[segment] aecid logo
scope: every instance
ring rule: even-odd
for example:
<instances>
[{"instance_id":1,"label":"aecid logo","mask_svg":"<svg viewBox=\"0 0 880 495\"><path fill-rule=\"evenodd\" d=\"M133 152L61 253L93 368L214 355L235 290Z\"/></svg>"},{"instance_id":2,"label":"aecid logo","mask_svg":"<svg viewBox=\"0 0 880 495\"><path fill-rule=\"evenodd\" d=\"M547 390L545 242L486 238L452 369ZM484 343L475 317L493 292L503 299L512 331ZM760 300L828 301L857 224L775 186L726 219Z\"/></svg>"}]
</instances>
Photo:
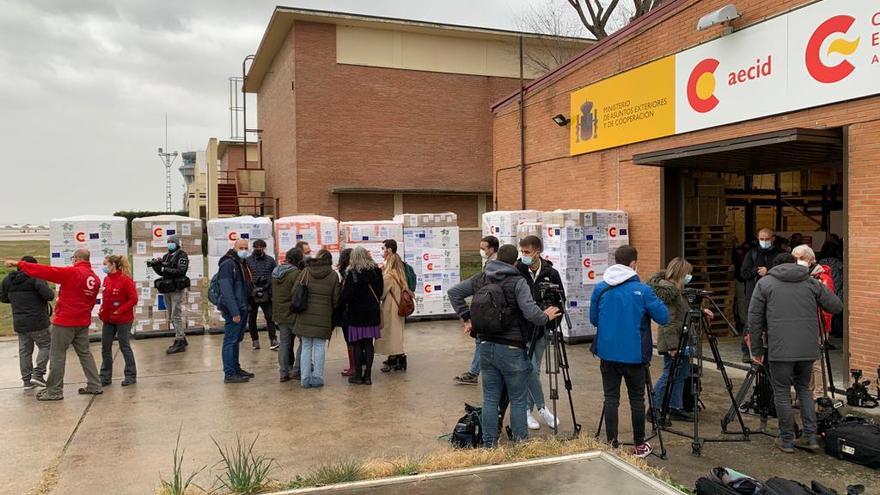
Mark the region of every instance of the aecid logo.
<instances>
[{"instance_id":1,"label":"aecid logo","mask_svg":"<svg viewBox=\"0 0 880 495\"><path fill-rule=\"evenodd\" d=\"M158 228L154 228L153 233L154 238L160 238L163 236L164 232L162 228L160 227L156 227Z\"/></svg>"},{"instance_id":2,"label":"aecid logo","mask_svg":"<svg viewBox=\"0 0 880 495\"><path fill-rule=\"evenodd\" d=\"M85 242L86 238L86 236L85 232L80 231L75 234L75 240L78 242Z\"/></svg>"},{"instance_id":3,"label":"aecid logo","mask_svg":"<svg viewBox=\"0 0 880 495\"><path fill-rule=\"evenodd\" d=\"M699 62L692 71L689 77L687 85L687 99L689 104L694 111L701 113L706 113L711 111L721 102L714 94L716 87L715 71L719 68L720 62L716 59L710 57Z\"/></svg>"},{"instance_id":4,"label":"aecid logo","mask_svg":"<svg viewBox=\"0 0 880 495\"><path fill-rule=\"evenodd\" d=\"M230 231L228 234L228 240L230 241L234 241L238 240L239 236L237 232L233 231Z\"/></svg>"},{"instance_id":5,"label":"aecid logo","mask_svg":"<svg viewBox=\"0 0 880 495\"><path fill-rule=\"evenodd\" d=\"M842 36L838 37L831 41L826 50L825 57L835 53L845 58L836 65L827 65L823 59L822 46L833 34L846 34L857 20L853 17L848 15L839 15L830 18L818 26L811 37L807 45L805 55L805 64L810 75L818 82L828 84L836 83L846 78L855 70L855 66L844 57L854 54L861 42L861 37L857 37L853 40L848 40Z\"/></svg>"}]
</instances>

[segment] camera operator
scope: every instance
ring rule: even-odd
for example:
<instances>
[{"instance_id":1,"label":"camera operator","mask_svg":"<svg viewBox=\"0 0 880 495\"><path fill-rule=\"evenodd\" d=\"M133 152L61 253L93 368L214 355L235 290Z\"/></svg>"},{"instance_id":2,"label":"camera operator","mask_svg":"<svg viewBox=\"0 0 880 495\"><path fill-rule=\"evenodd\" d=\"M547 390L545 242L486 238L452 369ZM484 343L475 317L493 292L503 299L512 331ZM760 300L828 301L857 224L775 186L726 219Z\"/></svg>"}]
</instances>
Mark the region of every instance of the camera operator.
<instances>
[{"instance_id":1,"label":"camera operator","mask_svg":"<svg viewBox=\"0 0 880 495\"><path fill-rule=\"evenodd\" d=\"M750 302L757 283L762 278L766 276L776 256L783 252L777 245L775 233L770 228L762 228L758 233L758 245L750 250L743 260L739 275L745 280L745 300ZM743 363L751 362L748 345L745 339L747 332L743 332L743 337L741 345Z\"/></svg>"},{"instance_id":2,"label":"camera operator","mask_svg":"<svg viewBox=\"0 0 880 495\"><path fill-rule=\"evenodd\" d=\"M517 248L512 245L503 245L498 252L497 259L487 263L485 272L474 276L450 289L448 295L451 304L464 323L466 331L479 334L480 341L480 367L483 378L483 391L482 428L485 447L495 447L498 437L498 416L502 390L506 389L509 395L511 407L510 420L514 441L520 441L528 438L526 415L528 391L528 382L532 366L526 351L526 334L528 325L543 325L560 316L559 308L551 307L543 311L534 301L528 283L514 266L518 255ZM464 298L474 296L470 309Z\"/></svg>"},{"instance_id":3,"label":"camera operator","mask_svg":"<svg viewBox=\"0 0 880 495\"><path fill-rule=\"evenodd\" d=\"M810 277L810 269L795 263L795 258L786 252L774 259L774 267L757 283L749 308L749 328L752 354L756 363L762 365L769 359L770 380L774 390L774 398L780 433L775 445L785 453L794 453L794 447L818 453L816 411L810 384L813 362L820 358L817 340L820 332L816 305L831 313L839 313L844 309L840 299L819 281ZM793 384L800 399L800 411L803 422L803 436L796 441L791 407L790 390ZM765 336L768 349L763 346Z\"/></svg>"},{"instance_id":4,"label":"camera operator","mask_svg":"<svg viewBox=\"0 0 880 495\"><path fill-rule=\"evenodd\" d=\"M645 458L652 452L651 445L645 441L645 411L646 365L650 363L652 355L652 337L650 323L652 319L662 326L668 323L669 313L666 307L650 288L641 282L636 271L638 264L638 253L634 247L627 245L617 248L614 255L616 263L604 271L603 282L597 284L591 299L590 320L597 330L591 351L601 359L600 366L604 392L604 405L607 441L613 446L618 446L618 414L621 380L625 381L629 398L634 439L634 456Z\"/></svg>"},{"instance_id":5,"label":"camera operator","mask_svg":"<svg viewBox=\"0 0 880 495\"><path fill-rule=\"evenodd\" d=\"M175 332L175 339L171 346L166 350L167 355L186 351L188 343L185 336L185 328L182 316L182 306L185 292L191 285L190 279L186 276L189 265L188 254L181 249L179 236L173 235L167 238L167 246L168 252L160 259L153 259L146 263L161 277L155 281L154 286L163 296L166 304L169 317Z\"/></svg>"},{"instance_id":6,"label":"camera operator","mask_svg":"<svg viewBox=\"0 0 880 495\"><path fill-rule=\"evenodd\" d=\"M270 349L275 350L279 348L274 322L272 316L272 296L271 275L277 264L276 260L265 252L267 245L263 239L258 239L253 242L251 254L245 259L245 263L250 270L252 283L248 300L248 326L252 340L252 346L254 350L260 349L259 337L257 325L257 309L262 309L266 322L266 326L270 341Z\"/></svg>"},{"instance_id":7,"label":"camera operator","mask_svg":"<svg viewBox=\"0 0 880 495\"><path fill-rule=\"evenodd\" d=\"M561 301L565 300L561 277L550 261L542 259L543 244L540 238L533 236L527 236L519 242L521 256L516 266L528 283L534 299L540 306L545 307L545 303L540 296L540 285L553 284L559 288ZM542 418L547 426L554 428L558 425L558 420L546 407L541 381L541 366L547 345L547 338L543 335L534 335L535 343L531 359L533 367L528 386L529 391L527 421L529 429L536 430L540 429L540 425L532 413L537 406L538 415ZM547 330L555 331L558 327L558 319L547 324Z\"/></svg>"}]
</instances>

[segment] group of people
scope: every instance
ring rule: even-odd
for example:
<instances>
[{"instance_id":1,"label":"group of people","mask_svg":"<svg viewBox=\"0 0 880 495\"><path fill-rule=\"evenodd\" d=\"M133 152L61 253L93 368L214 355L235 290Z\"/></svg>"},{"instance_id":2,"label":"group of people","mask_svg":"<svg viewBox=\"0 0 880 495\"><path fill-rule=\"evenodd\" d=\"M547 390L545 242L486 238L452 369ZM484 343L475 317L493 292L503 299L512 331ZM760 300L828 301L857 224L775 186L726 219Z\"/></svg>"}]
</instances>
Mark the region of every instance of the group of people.
<instances>
[{"instance_id":1,"label":"group of people","mask_svg":"<svg viewBox=\"0 0 880 495\"><path fill-rule=\"evenodd\" d=\"M336 327L341 328L348 349L349 365L342 373L352 385L371 385L374 356L378 353L387 357L381 368L382 372L406 371L407 357L404 351L404 335L405 317L400 310L404 294L413 290L415 282L414 273L398 254L396 240L383 241L382 268L363 247L345 249L340 254L335 270L332 254L323 248L313 255L309 244L301 241L286 253L281 265L265 252L266 243L256 239L251 253L247 240L241 239L219 260L217 279L217 306L225 322L222 349L222 357L225 383L245 383L255 376L240 367L239 348L244 336L244 322L249 322L254 349L260 349L256 327L256 310L263 309L272 349L277 349L280 381L298 380L303 388L319 388L325 385L325 360L327 345ZM276 339L275 324L281 339Z\"/></svg>"}]
</instances>

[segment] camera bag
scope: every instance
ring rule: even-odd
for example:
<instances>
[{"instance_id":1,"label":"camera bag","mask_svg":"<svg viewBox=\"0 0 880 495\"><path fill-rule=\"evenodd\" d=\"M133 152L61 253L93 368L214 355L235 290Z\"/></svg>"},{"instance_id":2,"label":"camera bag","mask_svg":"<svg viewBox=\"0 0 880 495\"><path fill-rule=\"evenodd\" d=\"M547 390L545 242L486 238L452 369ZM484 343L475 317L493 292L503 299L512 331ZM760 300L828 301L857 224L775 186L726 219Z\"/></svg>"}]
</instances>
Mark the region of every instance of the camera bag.
<instances>
[{"instance_id":1,"label":"camera bag","mask_svg":"<svg viewBox=\"0 0 880 495\"><path fill-rule=\"evenodd\" d=\"M466 403L465 406L465 415L460 418L457 422L450 437L450 442L454 448L477 448L481 446L483 442L482 436L481 419L482 408L472 406Z\"/></svg>"},{"instance_id":2,"label":"camera bag","mask_svg":"<svg viewBox=\"0 0 880 495\"><path fill-rule=\"evenodd\" d=\"M764 493L768 495L815 495L816 493L810 488L796 481L776 477L768 479L764 485Z\"/></svg>"},{"instance_id":3,"label":"camera bag","mask_svg":"<svg viewBox=\"0 0 880 495\"><path fill-rule=\"evenodd\" d=\"M847 417L844 421L830 427L825 434L824 443L824 449L827 454L842 460L846 460L858 464L873 468L880 468L880 425L875 424L863 418L853 417Z\"/></svg>"},{"instance_id":4,"label":"camera bag","mask_svg":"<svg viewBox=\"0 0 880 495\"><path fill-rule=\"evenodd\" d=\"M755 479L747 475L738 472L730 468L720 467L716 467L711 470L708 476L699 478L696 483L695 493L699 495L754 495L763 493L763 485Z\"/></svg>"}]
</instances>

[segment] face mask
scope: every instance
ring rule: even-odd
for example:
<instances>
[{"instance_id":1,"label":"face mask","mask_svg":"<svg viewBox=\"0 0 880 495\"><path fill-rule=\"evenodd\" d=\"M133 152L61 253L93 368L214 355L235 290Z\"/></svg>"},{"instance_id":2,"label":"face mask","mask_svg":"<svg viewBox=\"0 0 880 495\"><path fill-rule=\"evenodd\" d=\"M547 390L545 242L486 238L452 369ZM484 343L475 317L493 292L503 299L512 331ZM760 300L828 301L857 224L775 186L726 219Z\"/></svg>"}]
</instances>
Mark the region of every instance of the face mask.
<instances>
[{"instance_id":1,"label":"face mask","mask_svg":"<svg viewBox=\"0 0 880 495\"><path fill-rule=\"evenodd\" d=\"M106 266L103 266L102 268L102 272L106 274L108 274L110 273L110 269Z\"/></svg>"},{"instance_id":2,"label":"face mask","mask_svg":"<svg viewBox=\"0 0 880 495\"><path fill-rule=\"evenodd\" d=\"M177 248L177 244L172 242L171 242L167 244L167 247L169 251L175 251Z\"/></svg>"},{"instance_id":3,"label":"face mask","mask_svg":"<svg viewBox=\"0 0 880 495\"><path fill-rule=\"evenodd\" d=\"M257 257L261 257L264 256L265 252L262 250L255 250L254 253Z\"/></svg>"},{"instance_id":4,"label":"face mask","mask_svg":"<svg viewBox=\"0 0 880 495\"><path fill-rule=\"evenodd\" d=\"M797 260L797 264L805 267L809 268L810 264L805 260Z\"/></svg>"},{"instance_id":5,"label":"face mask","mask_svg":"<svg viewBox=\"0 0 880 495\"><path fill-rule=\"evenodd\" d=\"M522 264L526 266L531 266L533 262L533 258L530 256L522 256L521 259Z\"/></svg>"},{"instance_id":6,"label":"face mask","mask_svg":"<svg viewBox=\"0 0 880 495\"><path fill-rule=\"evenodd\" d=\"M480 254L481 258L485 259L489 258L488 257L486 250L481 249L480 252Z\"/></svg>"},{"instance_id":7,"label":"face mask","mask_svg":"<svg viewBox=\"0 0 880 495\"><path fill-rule=\"evenodd\" d=\"M237 256L242 259L246 258L248 255L248 251L246 250L241 250L237 251Z\"/></svg>"},{"instance_id":8,"label":"face mask","mask_svg":"<svg viewBox=\"0 0 880 495\"><path fill-rule=\"evenodd\" d=\"M684 279L684 285L688 285L692 280L693 278L692 274L687 274Z\"/></svg>"},{"instance_id":9,"label":"face mask","mask_svg":"<svg viewBox=\"0 0 880 495\"><path fill-rule=\"evenodd\" d=\"M759 244L762 249L768 249L772 246L772 242L768 240L761 240L760 239Z\"/></svg>"}]
</instances>

